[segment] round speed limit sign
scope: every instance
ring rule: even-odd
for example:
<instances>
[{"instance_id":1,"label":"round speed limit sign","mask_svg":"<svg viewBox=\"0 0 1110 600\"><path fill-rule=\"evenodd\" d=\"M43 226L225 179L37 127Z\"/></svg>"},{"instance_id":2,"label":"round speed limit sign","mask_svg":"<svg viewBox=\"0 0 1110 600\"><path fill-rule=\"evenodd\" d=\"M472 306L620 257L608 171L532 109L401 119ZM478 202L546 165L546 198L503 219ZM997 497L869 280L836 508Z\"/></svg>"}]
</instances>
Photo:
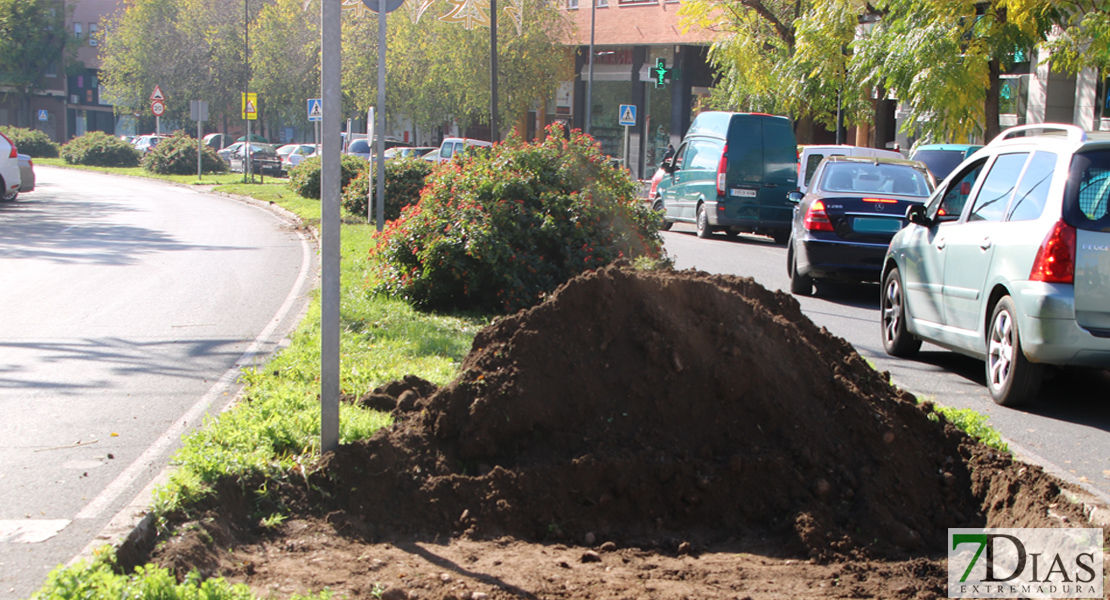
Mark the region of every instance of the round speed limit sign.
<instances>
[{"instance_id":1,"label":"round speed limit sign","mask_svg":"<svg viewBox=\"0 0 1110 600\"><path fill-rule=\"evenodd\" d=\"M159 117L163 115L165 111L165 106L163 102L159 100L156 100L151 102L151 111L154 116Z\"/></svg>"}]
</instances>

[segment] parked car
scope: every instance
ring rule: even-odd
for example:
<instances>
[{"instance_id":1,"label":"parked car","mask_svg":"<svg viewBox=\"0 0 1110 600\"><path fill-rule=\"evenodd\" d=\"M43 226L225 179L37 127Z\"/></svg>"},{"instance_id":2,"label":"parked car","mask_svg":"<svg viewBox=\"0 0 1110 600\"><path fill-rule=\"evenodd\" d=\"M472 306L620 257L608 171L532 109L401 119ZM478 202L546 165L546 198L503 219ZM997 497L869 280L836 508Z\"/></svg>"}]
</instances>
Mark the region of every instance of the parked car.
<instances>
[{"instance_id":1,"label":"parked car","mask_svg":"<svg viewBox=\"0 0 1110 600\"><path fill-rule=\"evenodd\" d=\"M363 133L363 137L353 137L346 145L346 154L359 156L367 160L376 155L377 150L376 141L368 140ZM409 145L399 140L388 137L385 140L385 149L388 150L397 147L408 147ZM344 136L344 140L348 139Z\"/></svg>"},{"instance_id":2,"label":"parked car","mask_svg":"<svg viewBox=\"0 0 1110 600\"><path fill-rule=\"evenodd\" d=\"M809 184L818 166L825 157L832 156L856 156L883 157L900 159L905 157L899 152L883 149L846 145L804 145L800 147L798 166L798 188L803 194L807 192Z\"/></svg>"},{"instance_id":3,"label":"parked car","mask_svg":"<svg viewBox=\"0 0 1110 600\"><path fill-rule=\"evenodd\" d=\"M239 150L243 146L244 142L236 142L218 151L217 154L230 168L231 160L231 155Z\"/></svg>"},{"instance_id":4,"label":"parked car","mask_svg":"<svg viewBox=\"0 0 1110 600\"><path fill-rule=\"evenodd\" d=\"M256 143L249 144L251 168L252 173L270 174L277 176L281 174L281 160L274 147L268 144ZM246 152L249 146L244 143L229 154L229 169L237 172L244 172L246 168Z\"/></svg>"},{"instance_id":5,"label":"parked car","mask_svg":"<svg viewBox=\"0 0 1110 600\"><path fill-rule=\"evenodd\" d=\"M21 183L21 176L17 149L14 143L4 135L0 133L0 198L7 201L14 200L20 191Z\"/></svg>"},{"instance_id":6,"label":"parked car","mask_svg":"<svg viewBox=\"0 0 1110 600\"><path fill-rule=\"evenodd\" d=\"M36 183L36 177L34 171L33 159L29 155L21 154L17 154L21 179L21 184L19 190L20 193L34 191Z\"/></svg>"},{"instance_id":7,"label":"parked car","mask_svg":"<svg viewBox=\"0 0 1110 600\"><path fill-rule=\"evenodd\" d=\"M440 163L451 160L454 156L458 155L466 150L475 148L492 147L492 143L487 141L468 138L447 137L443 140L434 161Z\"/></svg>"},{"instance_id":8,"label":"parked car","mask_svg":"<svg viewBox=\"0 0 1110 600\"><path fill-rule=\"evenodd\" d=\"M385 156L386 160L394 159L413 158L421 158L437 148L433 147L407 147L399 146L385 150Z\"/></svg>"},{"instance_id":9,"label":"parked car","mask_svg":"<svg viewBox=\"0 0 1110 600\"><path fill-rule=\"evenodd\" d=\"M789 238L792 206L786 195L797 187L797 149L791 121L787 118L760 114L720 112L703 112L696 117L673 158L662 163L666 174L658 184L652 206L662 216L664 229L674 222L696 223L698 237L706 238L717 230L734 237L739 231L769 235L778 243L784 243Z\"/></svg>"},{"instance_id":10,"label":"parked car","mask_svg":"<svg viewBox=\"0 0 1110 600\"><path fill-rule=\"evenodd\" d=\"M982 147L981 145L954 144L929 144L919 146L911 152L910 159L919 161L925 164L938 182L946 178L950 172L964 160Z\"/></svg>"},{"instance_id":11,"label":"parked car","mask_svg":"<svg viewBox=\"0 0 1110 600\"><path fill-rule=\"evenodd\" d=\"M808 193L792 192L787 197L795 205L787 256L787 270L791 279L790 292L800 295L812 295L816 281L835 280L858 282L880 280L887 247L893 235L906 224L905 215L908 207L922 204L934 188L932 178L923 164L898 158L833 156L821 160L814 174Z\"/></svg>"},{"instance_id":12,"label":"parked car","mask_svg":"<svg viewBox=\"0 0 1110 600\"><path fill-rule=\"evenodd\" d=\"M288 144L278 147L276 151L281 161L281 170L286 173L292 168L298 165L306 158L315 154L315 146L307 144Z\"/></svg>"},{"instance_id":13,"label":"parked car","mask_svg":"<svg viewBox=\"0 0 1110 600\"><path fill-rule=\"evenodd\" d=\"M214 150L218 151L232 144L232 137L226 134L220 133L211 133L206 135L202 139L203 143Z\"/></svg>"},{"instance_id":14,"label":"parked car","mask_svg":"<svg viewBox=\"0 0 1110 600\"><path fill-rule=\"evenodd\" d=\"M1085 132L1074 125L1040 124L1009 128L956 168L925 204L907 210L908 226L893 237L884 263L881 302L882 343L891 356L908 357L916 353L924 340L985 361L986 383L995 402L1008 407L1034 400L1047 365L1110 367L1110 161L1110 134Z\"/></svg>"},{"instance_id":15,"label":"parked car","mask_svg":"<svg viewBox=\"0 0 1110 600\"><path fill-rule=\"evenodd\" d=\"M437 148L420 157L422 158L420 159L437 164L441 162L439 159L440 155L440 150Z\"/></svg>"},{"instance_id":16,"label":"parked car","mask_svg":"<svg viewBox=\"0 0 1110 600\"><path fill-rule=\"evenodd\" d=\"M168 137L164 135L152 135L142 135L134 138L131 143L137 150L144 154L149 152L162 140Z\"/></svg>"}]
</instances>

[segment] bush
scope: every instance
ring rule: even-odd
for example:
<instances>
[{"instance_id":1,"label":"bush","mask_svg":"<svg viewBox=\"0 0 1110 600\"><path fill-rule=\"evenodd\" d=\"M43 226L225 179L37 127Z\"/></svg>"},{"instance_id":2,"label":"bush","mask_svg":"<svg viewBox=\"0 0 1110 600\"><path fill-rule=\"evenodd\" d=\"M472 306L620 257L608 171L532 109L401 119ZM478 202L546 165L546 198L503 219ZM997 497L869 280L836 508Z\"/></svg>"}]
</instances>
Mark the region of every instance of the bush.
<instances>
[{"instance_id":1,"label":"bush","mask_svg":"<svg viewBox=\"0 0 1110 600\"><path fill-rule=\"evenodd\" d=\"M317 155L306 159L289 171L289 187L296 193L303 197L321 199L320 169L320 159ZM367 169L368 162L360 157L349 155L341 155L341 189L346 188L350 181L359 175L359 173Z\"/></svg>"},{"instance_id":2,"label":"bush","mask_svg":"<svg viewBox=\"0 0 1110 600\"><path fill-rule=\"evenodd\" d=\"M381 234L382 239L369 256L380 278L377 291L403 297L421 309L476 310L487 312L510 312L539 303L544 295L577 274L622 259L659 258L663 249L655 215L639 199L638 186L623 168L611 166L593 138L576 131L568 140L556 125L543 142L527 144L515 138L488 151L453 161L433 171L417 205L411 206Z\"/></svg>"},{"instance_id":3,"label":"bush","mask_svg":"<svg viewBox=\"0 0 1110 600\"><path fill-rule=\"evenodd\" d=\"M162 140L149 152L142 158L142 165L144 169L153 173L172 175L188 175L197 173L197 140L186 135L182 132L175 132L171 137ZM222 173L227 171L227 166L214 149L202 144L201 163L202 173Z\"/></svg>"},{"instance_id":4,"label":"bush","mask_svg":"<svg viewBox=\"0 0 1110 600\"><path fill-rule=\"evenodd\" d=\"M66 143L61 149L61 156L67 163L84 165L110 167L133 167L138 166L141 156L130 144L119 138L102 132L89 132Z\"/></svg>"},{"instance_id":5,"label":"bush","mask_svg":"<svg viewBox=\"0 0 1110 600\"><path fill-rule=\"evenodd\" d=\"M7 126L0 126L0 132L7 137L16 145L18 152L36 158L55 158L59 156L59 148L44 131Z\"/></svg>"},{"instance_id":6,"label":"bush","mask_svg":"<svg viewBox=\"0 0 1110 600\"><path fill-rule=\"evenodd\" d=\"M425 180L433 168L432 163L417 158L387 161L385 169L385 191L384 220L393 220L398 218L405 207L418 202ZM367 217L368 184L370 168L363 171L344 188L342 199L343 207L351 214ZM377 181L375 176L373 185L377 186ZM375 186L375 198L378 191Z\"/></svg>"}]
</instances>

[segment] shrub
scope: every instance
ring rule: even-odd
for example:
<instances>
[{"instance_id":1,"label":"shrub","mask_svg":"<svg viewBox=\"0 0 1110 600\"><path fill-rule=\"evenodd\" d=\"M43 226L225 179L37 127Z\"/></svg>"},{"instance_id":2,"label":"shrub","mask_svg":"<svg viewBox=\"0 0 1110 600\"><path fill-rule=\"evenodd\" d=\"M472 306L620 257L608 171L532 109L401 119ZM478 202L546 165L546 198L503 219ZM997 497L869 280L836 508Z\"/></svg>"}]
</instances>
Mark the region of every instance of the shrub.
<instances>
[{"instance_id":1,"label":"shrub","mask_svg":"<svg viewBox=\"0 0 1110 600\"><path fill-rule=\"evenodd\" d=\"M320 159L317 155L306 159L289 171L289 187L296 193L302 197L320 199L321 195L320 170L321 170ZM341 189L345 188L360 172L367 169L367 161L359 157L350 155L341 155Z\"/></svg>"},{"instance_id":2,"label":"shrub","mask_svg":"<svg viewBox=\"0 0 1110 600\"><path fill-rule=\"evenodd\" d=\"M186 135L182 132L175 132L171 137L162 140L149 152L142 158L142 165L144 169L153 173L173 175L188 175L197 173L197 140ZM202 144L201 163L202 173L222 173L227 171L227 166L214 149Z\"/></svg>"},{"instance_id":3,"label":"shrub","mask_svg":"<svg viewBox=\"0 0 1110 600\"><path fill-rule=\"evenodd\" d=\"M55 158L59 156L59 148L44 131L8 126L0 126L0 132L7 137L16 145L18 152L36 158Z\"/></svg>"},{"instance_id":4,"label":"shrub","mask_svg":"<svg viewBox=\"0 0 1110 600\"><path fill-rule=\"evenodd\" d=\"M377 291L403 297L421 309L448 309L510 312L538 303L544 295L577 274L624 258L661 257L662 245L654 215L638 198L638 187L624 168L611 166L593 138L576 131L567 139L556 125L544 141L528 145L515 138L489 151L455 160L433 171L417 205L411 206L381 234L382 239L369 256L380 278Z\"/></svg>"},{"instance_id":5,"label":"shrub","mask_svg":"<svg viewBox=\"0 0 1110 600\"><path fill-rule=\"evenodd\" d=\"M89 132L66 143L61 149L62 158L69 164L75 164L110 167L133 167L138 166L141 156L130 144L119 138L102 132Z\"/></svg>"},{"instance_id":6,"label":"shrub","mask_svg":"<svg viewBox=\"0 0 1110 600\"><path fill-rule=\"evenodd\" d=\"M386 161L385 174L385 191L384 220L393 220L398 218L405 207L417 203L426 178L432 172L433 164L418 158ZM366 217L367 213L368 185L370 168L363 171L344 188L342 199L343 207L350 213ZM373 185L377 186L377 181L375 176Z\"/></svg>"}]
</instances>

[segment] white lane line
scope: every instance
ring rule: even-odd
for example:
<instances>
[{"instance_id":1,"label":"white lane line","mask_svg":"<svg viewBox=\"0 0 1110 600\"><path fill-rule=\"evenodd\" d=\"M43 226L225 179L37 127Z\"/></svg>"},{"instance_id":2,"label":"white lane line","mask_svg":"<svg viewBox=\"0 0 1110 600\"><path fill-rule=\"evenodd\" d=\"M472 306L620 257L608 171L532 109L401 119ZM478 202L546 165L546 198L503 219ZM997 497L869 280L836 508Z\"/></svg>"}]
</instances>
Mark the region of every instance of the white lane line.
<instances>
[{"instance_id":1,"label":"white lane line","mask_svg":"<svg viewBox=\"0 0 1110 600\"><path fill-rule=\"evenodd\" d=\"M190 423L197 423L209 409L213 402L234 385L243 366L249 364L256 358L263 343L289 314L298 298L309 275L311 264L310 248L304 235L298 232L302 247L302 265L297 279L289 294L271 322L254 340L232 368L228 369L204 395L181 417L176 421L132 463L77 514L74 519L97 519L130 486L184 433Z\"/></svg>"},{"instance_id":2,"label":"white lane line","mask_svg":"<svg viewBox=\"0 0 1110 600\"><path fill-rule=\"evenodd\" d=\"M37 543L45 541L55 536L71 522L67 520L40 520L24 519L22 520L0 520L0 543Z\"/></svg>"}]
</instances>

